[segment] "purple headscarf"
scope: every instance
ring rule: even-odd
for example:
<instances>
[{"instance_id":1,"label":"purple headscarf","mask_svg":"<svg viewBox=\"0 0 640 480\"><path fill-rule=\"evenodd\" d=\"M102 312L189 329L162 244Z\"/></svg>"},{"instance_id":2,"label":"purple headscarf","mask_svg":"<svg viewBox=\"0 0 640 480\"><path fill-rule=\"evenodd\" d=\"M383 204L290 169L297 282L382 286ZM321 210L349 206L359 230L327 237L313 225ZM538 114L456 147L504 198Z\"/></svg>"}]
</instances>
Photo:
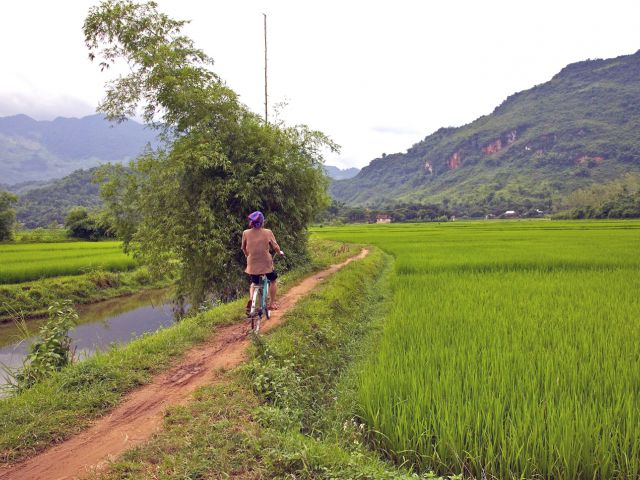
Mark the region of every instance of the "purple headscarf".
<instances>
[{"instance_id":1,"label":"purple headscarf","mask_svg":"<svg viewBox=\"0 0 640 480\"><path fill-rule=\"evenodd\" d=\"M260 228L263 226L264 220L264 216L260 211L256 211L252 213L247 217L249 220L249 227L252 228Z\"/></svg>"}]
</instances>

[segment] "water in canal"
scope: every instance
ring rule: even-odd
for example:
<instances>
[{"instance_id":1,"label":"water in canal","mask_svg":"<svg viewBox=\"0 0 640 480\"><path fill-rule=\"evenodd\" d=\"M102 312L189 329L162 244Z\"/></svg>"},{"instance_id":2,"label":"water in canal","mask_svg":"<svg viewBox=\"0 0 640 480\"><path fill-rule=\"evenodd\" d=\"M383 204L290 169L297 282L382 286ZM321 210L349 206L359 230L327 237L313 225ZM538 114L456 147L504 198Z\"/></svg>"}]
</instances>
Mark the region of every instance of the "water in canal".
<instances>
[{"instance_id":1,"label":"water in canal","mask_svg":"<svg viewBox=\"0 0 640 480\"><path fill-rule=\"evenodd\" d=\"M154 331L171 325L175 322L170 289L144 291L130 296L112 299L93 304L77 307L79 318L78 325L71 330L70 335L73 339L73 347L77 359L82 359L114 343L123 344L145 333ZM14 369L21 365L30 345L37 337L37 333L45 319L26 321L29 331L34 336L22 341L19 329L12 323L0 325L0 364ZM4 373L0 372L0 384L5 383Z\"/></svg>"}]
</instances>

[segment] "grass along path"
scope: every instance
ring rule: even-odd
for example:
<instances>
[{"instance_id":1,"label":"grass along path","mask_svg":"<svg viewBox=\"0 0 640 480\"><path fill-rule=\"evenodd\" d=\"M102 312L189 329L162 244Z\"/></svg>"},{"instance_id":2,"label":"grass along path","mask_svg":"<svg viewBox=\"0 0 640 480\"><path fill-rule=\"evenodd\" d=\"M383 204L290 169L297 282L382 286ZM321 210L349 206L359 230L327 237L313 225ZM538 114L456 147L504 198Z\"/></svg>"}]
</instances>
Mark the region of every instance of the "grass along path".
<instances>
[{"instance_id":1,"label":"grass along path","mask_svg":"<svg viewBox=\"0 0 640 480\"><path fill-rule=\"evenodd\" d=\"M16 284L6 285L0 285L0 323L12 321L16 319L26 319L46 316L48 306L54 302L63 299L71 300L75 305L93 303L121 296L129 295L150 288L165 288L173 283L173 278L153 278L145 266L132 271L116 272L97 270L81 275L56 277Z\"/></svg>"},{"instance_id":2,"label":"grass along path","mask_svg":"<svg viewBox=\"0 0 640 480\"><path fill-rule=\"evenodd\" d=\"M24 319L46 316L48 306L56 301L70 300L76 305L91 303L131 294L149 288L165 288L174 282L172 278L153 278L146 267L141 267L131 271L110 271L101 269L93 270L81 275L61 276L13 284L3 284L0 280L0 323L12 321L16 319ZM314 239L310 244L313 258L311 264L304 268L286 274L283 280L290 282L303 275L328 265L347 253L356 251L353 247L338 243ZM95 243L84 242L66 243L73 251L72 245L95 245ZM18 245L20 247L36 247L37 251L43 245ZM12 248L15 244L7 244ZM89 249L95 254L96 250ZM4 245L0 245L1 252Z\"/></svg>"},{"instance_id":3,"label":"grass along path","mask_svg":"<svg viewBox=\"0 0 640 480\"><path fill-rule=\"evenodd\" d=\"M157 428L161 420L161 413L167 405L186 401L195 387L210 381L210 373L217 368L227 368L243 359L242 352L248 342L245 333L248 327L242 323L218 328L214 339L189 352L182 362L158 378L148 386L134 392L127 402L96 424L91 430L36 457L17 466L0 469L0 478L50 478L56 468L64 468L67 475L82 473L86 464L95 463L105 455L119 453L122 449L145 439ZM98 399L116 404L122 392L109 399L109 387L122 384L112 377L116 372L106 367L116 360L124 361L125 367L116 373L136 374L137 364L131 364L131 355L147 364L147 368L158 365L152 361L156 358L166 365L169 356L163 357L164 348L173 347L175 357L176 343L186 344L208 337L212 324L236 323L240 316L243 301L239 300L184 321L171 328L142 340L133 342L121 350L94 357L69 369L77 383L70 385L63 372L56 381L46 382L18 397L0 403L0 419L11 427L0 436L4 448L11 446L15 448L3 450L6 459L24 457L28 446L21 443L41 434L40 442L31 444L31 449L40 449L55 440L57 422L51 423L41 416L32 417L30 424L23 422L36 411L47 394L56 405L49 414L57 414L68 435L73 431L68 414L85 414L85 420L81 416L78 423L86 425L91 415L87 409L93 406L103 413L109 404L102 408L92 402L87 405L80 401L88 395L98 395ZM299 288L310 288L309 281L317 282L337 269L333 267L291 289L281 299L282 310L274 315L265 325L265 330L275 325L283 312L298 300L303 293ZM353 251L352 247L333 249L334 258L344 257ZM104 446L107 442L106 432L114 433L114 450L105 451ZM134 425L135 412L145 412L142 422ZM86 449L88 438L93 438L92 447ZM69 395L74 402L70 406L66 401ZM100 425L105 429L92 435ZM78 448L68 448L77 441ZM100 374L108 381L101 382ZM326 247L332 243L320 242ZM49 427L41 428L43 422ZM129 390L133 387L129 379ZM117 432L123 432L119 438Z\"/></svg>"},{"instance_id":4,"label":"grass along path","mask_svg":"<svg viewBox=\"0 0 640 480\"><path fill-rule=\"evenodd\" d=\"M472 478L640 478L640 363L639 335L640 289L640 221L599 222L522 222L458 222L442 225L370 225L318 229L315 234L338 240L363 241L377 245L396 258L392 287L394 298L379 345L364 366L357 382L360 413L377 445L399 464L412 464L423 471L432 469L441 474L460 472Z\"/></svg>"},{"instance_id":5,"label":"grass along path","mask_svg":"<svg viewBox=\"0 0 640 480\"><path fill-rule=\"evenodd\" d=\"M388 465L365 447L361 429L353 423L355 386L353 374L357 372L357 364L375 344L386 313L390 295L388 283L392 260L378 249L373 249L365 259L353 263L331 277L288 312L286 323L271 334L263 337L253 350L252 359L246 366L223 375L217 383L198 388L191 403L167 409L162 430L148 442L128 452L106 470L95 473L90 478L109 480L163 478L210 478L263 479L366 480L435 478L431 476L416 477L411 472Z\"/></svg>"}]
</instances>

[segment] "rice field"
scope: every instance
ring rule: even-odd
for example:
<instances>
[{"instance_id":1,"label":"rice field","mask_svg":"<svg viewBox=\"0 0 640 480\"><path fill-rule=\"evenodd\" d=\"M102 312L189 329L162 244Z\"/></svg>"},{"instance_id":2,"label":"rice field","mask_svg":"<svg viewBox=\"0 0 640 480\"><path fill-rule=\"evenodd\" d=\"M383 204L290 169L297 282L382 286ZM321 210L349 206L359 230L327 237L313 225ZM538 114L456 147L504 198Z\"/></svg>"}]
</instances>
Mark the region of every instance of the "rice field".
<instances>
[{"instance_id":1,"label":"rice field","mask_svg":"<svg viewBox=\"0 0 640 480\"><path fill-rule=\"evenodd\" d=\"M392 280L394 301L378 346L361 370L358 387L359 414L368 427L376 444L399 462L409 461L422 471L433 470L440 474L459 473L478 478L640 478L640 221L580 222L512 221L409 225L375 225L315 228L314 236L378 245L395 257L395 274Z\"/></svg>"},{"instance_id":2,"label":"rice field","mask_svg":"<svg viewBox=\"0 0 640 480\"><path fill-rule=\"evenodd\" d=\"M107 242L76 242L21 244L0 244L0 284L16 283L57 276L81 274L95 269L116 270L124 270L134 267L133 259L122 252L121 242L109 241Z\"/></svg>"}]
</instances>

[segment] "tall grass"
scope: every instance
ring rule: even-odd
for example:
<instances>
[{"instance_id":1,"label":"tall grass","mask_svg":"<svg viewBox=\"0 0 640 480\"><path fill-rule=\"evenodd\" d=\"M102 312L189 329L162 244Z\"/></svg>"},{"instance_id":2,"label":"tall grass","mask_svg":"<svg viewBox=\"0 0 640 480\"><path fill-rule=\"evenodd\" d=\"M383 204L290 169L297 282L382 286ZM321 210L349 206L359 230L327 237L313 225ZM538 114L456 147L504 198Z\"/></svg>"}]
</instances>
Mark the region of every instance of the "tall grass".
<instances>
[{"instance_id":1,"label":"tall grass","mask_svg":"<svg viewBox=\"0 0 640 480\"><path fill-rule=\"evenodd\" d=\"M108 242L80 242L21 244L0 244L0 284L15 283L64 275L71 275L83 273L93 269L122 270L133 268L135 262L131 257L123 253L120 242L112 241Z\"/></svg>"},{"instance_id":2,"label":"tall grass","mask_svg":"<svg viewBox=\"0 0 640 480\"><path fill-rule=\"evenodd\" d=\"M142 336L123 346L114 345L109 351L97 353L88 359L73 364L15 397L0 399L0 464L20 460L85 428L90 421L118 403L125 393L140 384L149 382L152 374L164 369L171 360L195 343L203 341L211 336L216 327L243 320L245 299L241 299L186 318L172 326L152 334ZM303 268L287 272L278 279L282 293L288 289L304 275L321 269L333 263L338 263L355 254L361 249L356 246L343 246L330 241L314 240L310 243L310 261Z\"/></svg>"},{"instance_id":3,"label":"tall grass","mask_svg":"<svg viewBox=\"0 0 640 480\"><path fill-rule=\"evenodd\" d=\"M316 236L372 242L396 256L396 270L393 282L394 301L379 348L361 372L359 390L361 414L377 443L399 461L408 460L425 470L433 469L442 474L461 471L475 477L504 478L640 478L640 275L640 222L508 222L352 228L316 230Z\"/></svg>"},{"instance_id":4,"label":"tall grass","mask_svg":"<svg viewBox=\"0 0 640 480\"><path fill-rule=\"evenodd\" d=\"M81 241L78 239L68 237L68 230L61 228L42 228L31 229L19 230L15 232L15 241L22 243L55 242L66 242Z\"/></svg>"}]
</instances>

